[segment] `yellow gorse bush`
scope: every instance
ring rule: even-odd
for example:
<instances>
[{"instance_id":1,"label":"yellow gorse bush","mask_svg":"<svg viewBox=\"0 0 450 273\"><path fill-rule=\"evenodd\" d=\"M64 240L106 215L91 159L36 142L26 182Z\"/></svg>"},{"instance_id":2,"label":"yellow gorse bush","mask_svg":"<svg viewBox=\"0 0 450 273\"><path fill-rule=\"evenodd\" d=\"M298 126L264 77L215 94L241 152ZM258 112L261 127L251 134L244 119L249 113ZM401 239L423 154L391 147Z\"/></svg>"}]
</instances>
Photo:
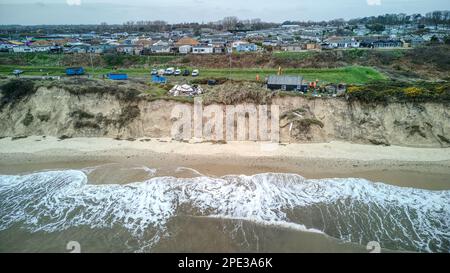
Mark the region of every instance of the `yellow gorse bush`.
<instances>
[{"instance_id":1,"label":"yellow gorse bush","mask_svg":"<svg viewBox=\"0 0 450 273\"><path fill-rule=\"evenodd\" d=\"M406 95L409 96L418 96L423 94L424 92L425 91L421 88L415 87L408 87L403 90Z\"/></svg>"}]
</instances>

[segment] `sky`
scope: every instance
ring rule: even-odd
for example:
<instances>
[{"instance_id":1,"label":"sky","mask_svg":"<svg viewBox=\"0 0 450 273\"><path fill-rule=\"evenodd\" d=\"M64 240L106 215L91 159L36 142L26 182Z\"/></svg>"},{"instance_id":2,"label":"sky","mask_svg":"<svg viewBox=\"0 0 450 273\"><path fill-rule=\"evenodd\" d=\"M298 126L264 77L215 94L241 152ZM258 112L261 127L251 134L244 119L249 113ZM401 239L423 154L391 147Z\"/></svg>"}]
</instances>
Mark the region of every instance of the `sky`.
<instances>
[{"instance_id":1,"label":"sky","mask_svg":"<svg viewBox=\"0 0 450 273\"><path fill-rule=\"evenodd\" d=\"M48 24L98 24L104 22L111 24L120 24L127 21L152 20L163 20L171 23L194 22L206 22L217 21L227 16L236 16L242 19L260 18L265 21L279 23L289 20L305 21L310 20L316 21L340 18L348 19L390 13L404 13L408 14L419 13L423 14L430 11L439 10L450 10L450 0L279 0L273 1L259 0L121 0L0 0L0 24L18 24L25 25Z\"/></svg>"}]
</instances>

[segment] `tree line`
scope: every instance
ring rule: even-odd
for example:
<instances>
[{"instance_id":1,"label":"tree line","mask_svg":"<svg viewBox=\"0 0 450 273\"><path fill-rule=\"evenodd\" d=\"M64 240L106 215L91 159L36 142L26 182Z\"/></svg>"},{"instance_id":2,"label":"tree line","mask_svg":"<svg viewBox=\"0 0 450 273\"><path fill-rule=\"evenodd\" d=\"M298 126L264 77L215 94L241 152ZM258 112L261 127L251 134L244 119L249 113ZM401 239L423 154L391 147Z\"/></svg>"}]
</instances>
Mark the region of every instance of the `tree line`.
<instances>
[{"instance_id":1,"label":"tree line","mask_svg":"<svg viewBox=\"0 0 450 273\"><path fill-rule=\"evenodd\" d=\"M288 25L313 26L311 25L326 26L334 26L339 28L363 24L378 31L387 25L394 25L415 24L424 26L427 25L450 25L450 11L434 11L424 14L414 14L408 15L403 13L397 14L389 14L359 18L349 20L339 19L335 19L327 21L286 21L282 23L265 22L259 18L251 19L240 19L235 16L229 16L215 22L202 23L194 22L190 22L169 24L168 22L160 20L150 21L152 20L129 21L119 24L108 24L106 22L94 25L35 25L31 26L13 25L6 25L0 26L0 34L3 38L9 35L42 35L58 33L64 34L69 33L87 33L93 31L97 33L134 32L163 32L178 29L193 29L196 34L200 34L201 30L206 28L224 31L253 31Z\"/></svg>"}]
</instances>

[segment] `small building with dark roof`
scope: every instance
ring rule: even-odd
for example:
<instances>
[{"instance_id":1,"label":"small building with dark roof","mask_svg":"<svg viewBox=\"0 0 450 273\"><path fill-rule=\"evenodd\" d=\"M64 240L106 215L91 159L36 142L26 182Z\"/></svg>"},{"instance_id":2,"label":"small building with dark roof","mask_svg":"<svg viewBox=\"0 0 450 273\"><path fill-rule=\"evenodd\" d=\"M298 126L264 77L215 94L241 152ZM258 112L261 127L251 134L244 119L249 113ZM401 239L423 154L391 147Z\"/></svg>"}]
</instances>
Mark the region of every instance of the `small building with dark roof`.
<instances>
[{"instance_id":1,"label":"small building with dark roof","mask_svg":"<svg viewBox=\"0 0 450 273\"><path fill-rule=\"evenodd\" d=\"M300 76L288 76L282 75L280 76L276 75L272 75L268 77L267 86L268 89L274 90L295 91L303 91L303 85L302 87L303 78Z\"/></svg>"}]
</instances>

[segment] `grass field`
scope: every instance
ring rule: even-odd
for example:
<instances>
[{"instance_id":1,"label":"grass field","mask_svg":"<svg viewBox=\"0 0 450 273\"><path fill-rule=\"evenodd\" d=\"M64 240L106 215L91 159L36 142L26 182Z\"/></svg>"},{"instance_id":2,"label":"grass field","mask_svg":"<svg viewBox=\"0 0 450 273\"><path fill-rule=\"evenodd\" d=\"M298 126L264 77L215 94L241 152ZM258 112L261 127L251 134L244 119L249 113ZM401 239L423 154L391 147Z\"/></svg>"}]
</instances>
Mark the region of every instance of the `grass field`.
<instances>
[{"instance_id":1,"label":"grass field","mask_svg":"<svg viewBox=\"0 0 450 273\"><path fill-rule=\"evenodd\" d=\"M382 80L387 78L376 70L369 67L350 66L350 67L327 69L284 69L282 74L289 75L299 75L303 76L305 80L310 81L318 80L322 82L335 83L346 83L361 84L376 80ZM277 73L276 69L207 69L201 71L201 75L206 78L211 77L224 77L239 80L255 80L258 74L262 80L266 77Z\"/></svg>"},{"instance_id":2,"label":"grass field","mask_svg":"<svg viewBox=\"0 0 450 273\"><path fill-rule=\"evenodd\" d=\"M387 78L375 69L369 67L349 66L350 67L327 69L284 69L282 74L289 75L302 75L306 81L311 81L318 80L322 82L331 83L363 84L375 80L382 80ZM200 69L200 78L227 78L235 80L256 80L256 75L259 75L261 80L270 75L276 74L278 69ZM24 76L61 76L65 75L65 69L62 67L36 66L22 66L0 65L0 75L12 75L13 69L19 69L24 71ZM141 78L146 77L150 78L150 69L140 68L117 69L115 73L126 73L131 77L137 77ZM105 74L112 72L112 70L107 68L93 68L85 67L86 73L96 77L100 77ZM184 77L170 77L169 81L175 81Z\"/></svg>"}]
</instances>

